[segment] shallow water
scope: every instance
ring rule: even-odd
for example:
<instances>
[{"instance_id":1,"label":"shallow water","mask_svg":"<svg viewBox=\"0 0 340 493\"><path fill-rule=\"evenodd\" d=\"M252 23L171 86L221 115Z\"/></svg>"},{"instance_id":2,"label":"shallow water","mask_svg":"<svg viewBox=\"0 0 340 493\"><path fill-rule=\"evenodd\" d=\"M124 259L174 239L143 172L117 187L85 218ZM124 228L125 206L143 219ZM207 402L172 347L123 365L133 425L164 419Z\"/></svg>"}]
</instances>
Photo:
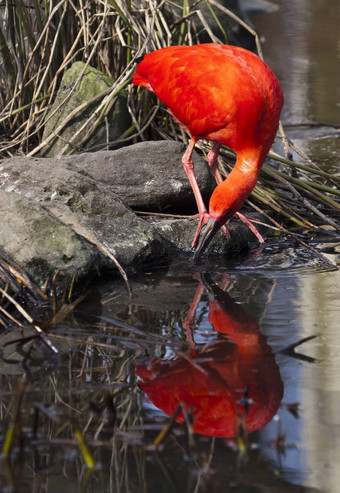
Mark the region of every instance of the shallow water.
<instances>
[{"instance_id":1,"label":"shallow water","mask_svg":"<svg viewBox=\"0 0 340 493\"><path fill-rule=\"evenodd\" d=\"M340 15L340 5L338 0L330 0L326 3L318 0L276 0L265 2L250 2L246 0L241 0L241 4L249 7L249 16L261 38L262 42L264 57L279 79L285 96L285 103L282 117L284 122L292 124L311 122L334 124L339 125L340 121L340 35L339 31ZM254 5L262 5L262 9L255 11Z\"/></svg>"},{"instance_id":2,"label":"shallow water","mask_svg":"<svg viewBox=\"0 0 340 493\"><path fill-rule=\"evenodd\" d=\"M275 251L275 246L263 252L258 251L240 262L230 263L225 271L221 265L205 265L199 273L190 262L174 264L166 271L151 275L151 282L145 283L144 277L133 288L135 294L126 321L140 328L161 333L171 340L190 341L205 347L201 354L186 353L191 363L182 360L172 348L154 349L137 369L145 392L141 399L145 419L149 420L164 417L163 408L170 416L175 410L177 401L172 395L179 394L184 401L183 392L194 396L188 397L187 406L195 402L195 395L200 395L199 402L206 398L205 375L192 368L192 362L211 355L219 343L227 355L222 363L220 353L215 353L220 365L209 363L210 393L216 397L219 391L211 367L223 378L224 390L232 400L230 379L237 381L234 398L236 403L241 403L245 391L249 400L246 421L257 411L268 424L250 437L251 446L261 451L261 460L270 465L270 473L261 462L258 466L258 473L270 479L278 489L281 482L317 487L322 491L336 491L338 468L337 436L339 437L340 414L338 407L340 387L337 383L340 361L340 345L337 332L340 328L339 271L333 271L316 261L311 263L303 252ZM222 490L223 481L244 487L242 475L238 483L232 473L224 471L223 456L228 457L228 443L222 439L222 448L213 454L214 466L212 475L217 491ZM221 417L212 400L208 409L220 426L207 420L203 408L195 426L200 433L219 435L219 426L223 428L222 436L230 436L227 428L235 423L220 423ZM194 322L193 315L195 298L199 278L206 270L227 293L227 298L215 287L215 297L208 295L209 286L202 290L202 296L196 304ZM281 350L303 338L318 336L298 347L295 354L280 354ZM121 293L112 305L105 305L104 316L117 317L117 301L126 295ZM262 482L258 478L246 477L253 466L250 458L245 468L245 476L254 488ZM238 345L232 356L223 345L226 337ZM168 466L172 475L176 476L176 468L170 457ZM261 411L252 409L255 403L264 405ZM298 406L298 418L288 410ZM277 444L278 435L283 435L281 447ZM228 411L224 409L225 421L229 416ZM281 378L284 392L281 397ZM258 394L257 384L263 393Z\"/></svg>"},{"instance_id":3,"label":"shallow water","mask_svg":"<svg viewBox=\"0 0 340 493\"><path fill-rule=\"evenodd\" d=\"M22 449L17 441L6 469L2 461L0 480L11 491L60 491L61 486L71 491L179 491L257 491L269 486L272 492L314 487L322 491L337 491L340 419L339 398L340 345L338 335L340 315L339 292L340 274L305 251L275 242L233 259L205 262L197 266L189 258L179 259L171 265L149 271L131 279L132 298L120 280L109 281L94 285L87 297L75 310L71 318L51 329L49 337L64 354L53 359L42 345L30 356L29 377L21 407L21 423L24 440ZM1 412L4 423L23 372L22 366L5 354L7 363L1 363ZM81 431L97 464L95 469L86 473L75 435L76 428ZM181 402L186 412L177 414L177 421L156 450L152 445L160 431L164 429ZM288 346L310 337L294 350ZM238 447L233 437L238 436Z\"/></svg>"}]
</instances>

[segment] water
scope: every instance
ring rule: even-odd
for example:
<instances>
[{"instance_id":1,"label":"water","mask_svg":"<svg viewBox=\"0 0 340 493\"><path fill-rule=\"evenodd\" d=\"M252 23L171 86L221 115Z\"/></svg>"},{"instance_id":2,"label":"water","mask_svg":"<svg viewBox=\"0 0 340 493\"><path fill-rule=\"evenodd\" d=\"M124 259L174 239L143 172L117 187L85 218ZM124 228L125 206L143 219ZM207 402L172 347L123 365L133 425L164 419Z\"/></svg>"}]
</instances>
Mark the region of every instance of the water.
<instances>
[{"instance_id":1,"label":"water","mask_svg":"<svg viewBox=\"0 0 340 493\"><path fill-rule=\"evenodd\" d=\"M264 248L222 264L215 260L197 267L188 259L179 259L170 266L153 270L131 279L132 299L119 280L99 284L89 299L77 309L75 316L89 340L105 344L85 351L85 343L73 346L72 359L59 367L58 396L73 408L86 408L86 399L103 410L103 394L108 392L115 404L118 421L114 435L121 447L112 446L112 428L106 424L95 442L93 436L100 411L88 430L89 442L104 473L95 472L91 486L100 478L102 491L208 491L225 491L226 487L241 491L252 491L266 484L275 491L281 488L316 487L323 491L337 491L338 451L340 416L338 405L340 350L338 336L340 308L338 300L340 274L305 252L270 243ZM180 401L196 410L189 420L197 433L190 444L186 425L175 425L173 432L161 444L159 454L150 446L176 409ZM249 453L242 461L231 438L238 420L237 410L253 432L248 437ZM288 346L310 336L317 336L297 347L295 353L282 351ZM80 334L74 325L67 334L79 340ZM126 330L113 329L115 319L125 324ZM73 468L73 484L78 485L79 477ZM109 484L108 474L116 475L113 486ZM83 367L83 383L79 382L80 367Z\"/></svg>"},{"instance_id":2,"label":"water","mask_svg":"<svg viewBox=\"0 0 340 493\"><path fill-rule=\"evenodd\" d=\"M251 443L260 449L262 455L272 466L271 473L284 482L316 487L324 491L336 491L338 469L337 464L336 439L340 423L340 413L337 407L339 386L337 382L340 360L340 345L337 334L340 327L339 274L316 262L311 262L303 252L285 251L286 267L282 267L282 252L271 253L269 247L266 252L259 252L229 266L227 271L213 265L205 266L198 273L190 262L173 264L168 271L151 275L152 281L146 285L143 277L134 287L134 298L126 322L160 333L171 340L190 341L200 346L202 353L186 352L190 362L179 357L176 349L153 350L137 367L136 373L141 379L141 386L145 392L142 398L145 419L151 421L174 413L180 400L199 408L194 396L199 395L200 415L194 427L201 434L229 436L233 434L229 429L233 424L226 406L220 416L213 399L209 403L209 413L216 415L210 422L205 401L209 393L217 398L222 377L225 391L233 402L241 403L246 388L250 401L247 418L252 418L258 412L256 419L267 425L250 438ZM220 489L222 478L232 483L233 475L227 475L222 465L214 465L214 478ZM296 354L281 354L282 349L306 337L317 336L296 349ZM213 358L214 363L201 364L210 375L209 392L206 383L207 374L191 366L205 357ZM120 293L113 306L105 305L104 316L116 317L115 303L126 294ZM214 459L218 461L229 451L224 440L223 447ZM252 411L251 397L263 406L262 410ZM230 355L226 338L237 344L237 348ZM212 281L213 278L227 293L227 300ZM282 450L275 445L280 434L284 436ZM289 411L290 406L298 409L299 419ZM203 278L206 286L200 290L198 280ZM169 467L172 474L176 474L171 459ZM214 286L215 298L207 295ZM237 382L232 390L228 379ZM223 356L218 352L217 346L224 349ZM210 285L205 279L207 269ZM158 311L158 318L150 317ZM259 483L253 478L253 487ZM196 298L199 290L202 297Z\"/></svg>"},{"instance_id":3,"label":"water","mask_svg":"<svg viewBox=\"0 0 340 493\"><path fill-rule=\"evenodd\" d=\"M339 317L339 273L302 250L269 242L266 247L221 263L215 259L197 266L189 258L176 260L172 265L145 272L131 279L132 298L120 279L97 284L70 317L50 329L49 338L64 354L52 359L44 345L38 343L30 355L29 378L21 405L22 449L17 437L8 467L0 470L1 483L7 486L18 483L19 487L8 491L59 491L62 486L68 490L92 491L224 491L229 488L238 491L256 491L265 484L273 490L314 487L322 491L337 491L340 417L338 376L340 368ZM7 409L12 408L23 369L7 351L16 349L13 345L6 345L3 352L7 362L0 365L2 422L6 422ZM80 429L98 466L87 474L75 434L75 429ZM189 414L179 413L170 433L160 443L157 451L152 445L160 432L164 429L181 402ZM248 448L246 455L239 454L233 434L239 435L239 446ZM289 345L300 342L304 338L311 338L291 351ZM251 434L244 434L244 422ZM19 344L19 356L25 348Z\"/></svg>"},{"instance_id":4,"label":"water","mask_svg":"<svg viewBox=\"0 0 340 493\"><path fill-rule=\"evenodd\" d=\"M74 313L51 329L51 339L64 355L51 359L49 349L40 344L11 344L3 336L0 342L6 361L0 363L2 443L8 427L8 415L20 394L23 356L31 345L29 377L21 404L21 436L16 431L11 461L2 459L0 473L1 491L132 491L162 492L179 491L310 491L335 492L339 491L340 427L340 321L340 274L306 251L288 243L268 242L266 246L236 258L212 259L195 267L190 258L178 259L168 267L156 267L130 279L133 294L130 299L122 280L106 281L93 286L85 301L78 305ZM339 139L336 126L340 123L339 104L339 1L278 1L264 3L266 10L257 11L251 1L250 18L265 40L263 45L265 58L281 80L286 100L283 117L288 130L320 165L333 172L338 171ZM186 398L189 417L178 413L179 421L155 450L152 444L178 406ZM77 429L81 431L98 466L90 472L85 469ZM294 350L284 351L288 346L315 335ZM242 439L244 421L253 432ZM308 125L317 122L333 124L322 128ZM239 437L239 449L231 437L236 431ZM337 254L330 249L329 258L335 262ZM29 335L20 329L16 340ZM243 455L239 452L248 442L248 452ZM198 434L191 435L191 426Z\"/></svg>"},{"instance_id":5,"label":"water","mask_svg":"<svg viewBox=\"0 0 340 493\"><path fill-rule=\"evenodd\" d=\"M285 104L282 117L285 123L304 123L312 121L339 125L340 119L340 87L339 83L340 61L340 36L338 27L340 20L340 5L338 0L329 0L326 5L318 0L277 0L263 3L265 10L254 12L254 6L261 2L250 2L246 0L240 0L247 6L253 9L249 11L250 18L262 38L264 57L279 78L285 97Z\"/></svg>"},{"instance_id":6,"label":"water","mask_svg":"<svg viewBox=\"0 0 340 493\"><path fill-rule=\"evenodd\" d=\"M340 3L336 0L331 0L325 4L317 0L291 0L259 1L239 0L260 36L265 60L276 74L281 84L285 98L285 102L282 113L282 120L287 134L302 150L327 171L339 173L340 137L340 35L338 27L340 22Z\"/></svg>"}]
</instances>

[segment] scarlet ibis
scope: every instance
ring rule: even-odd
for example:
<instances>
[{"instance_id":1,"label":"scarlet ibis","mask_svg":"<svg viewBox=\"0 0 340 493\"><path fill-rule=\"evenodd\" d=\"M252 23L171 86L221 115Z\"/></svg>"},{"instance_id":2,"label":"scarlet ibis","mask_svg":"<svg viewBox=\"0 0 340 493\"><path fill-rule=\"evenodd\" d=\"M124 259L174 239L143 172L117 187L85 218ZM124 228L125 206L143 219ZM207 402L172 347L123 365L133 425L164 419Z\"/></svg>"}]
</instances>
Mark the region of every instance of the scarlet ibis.
<instances>
[{"instance_id":1,"label":"scarlet ibis","mask_svg":"<svg viewBox=\"0 0 340 493\"><path fill-rule=\"evenodd\" d=\"M225 224L235 213L250 227L259 240L263 242L261 235L245 216L238 212L255 186L260 170L275 137L283 104L283 94L277 78L266 64L255 54L240 47L212 43L192 46L171 46L146 54L137 67L132 84L142 86L155 93L160 100L165 103L170 112L191 136L188 147L181 160L194 193L198 209L199 222L192 246L197 246L195 256L199 255L211 240L221 226L229 237ZM208 213L201 195L195 174L192 155L195 144L200 139L212 140L214 144L208 155L208 162L218 184L210 199ZM218 169L218 156L221 145L226 145L236 152L237 158L234 168L224 181ZM206 231L200 236L201 228L206 224Z\"/></svg>"}]
</instances>

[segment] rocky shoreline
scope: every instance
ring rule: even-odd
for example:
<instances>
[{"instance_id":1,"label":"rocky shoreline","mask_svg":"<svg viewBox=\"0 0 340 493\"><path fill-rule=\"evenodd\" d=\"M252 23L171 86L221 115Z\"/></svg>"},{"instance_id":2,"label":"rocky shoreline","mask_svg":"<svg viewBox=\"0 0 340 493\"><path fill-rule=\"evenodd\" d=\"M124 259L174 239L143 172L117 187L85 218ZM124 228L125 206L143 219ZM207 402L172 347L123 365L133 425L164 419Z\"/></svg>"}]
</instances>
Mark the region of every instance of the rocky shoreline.
<instances>
[{"instance_id":1,"label":"rocky shoreline","mask_svg":"<svg viewBox=\"0 0 340 493\"><path fill-rule=\"evenodd\" d=\"M56 158L40 158L17 156L0 163L0 247L5 254L22 268L37 284L41 284L59 269L59 279L68 282L75 275L78 282L86 282L99 275L117 275L117 262L128 273L133 273L153 264L167 262L179 255L192 255L191 242L198 222L185 217L197 212L192 190L181 164L181 159L185 146L178 142L166 141L140 143L112 151L103 151ZM243 249L257 240L239 219L230 223L231 238L229 242L221 231L209 249L219 253ZM199 155L194 153L195 170L203 195L207 202L215 184L207 165Z\"/></svg>"}]
</instances>

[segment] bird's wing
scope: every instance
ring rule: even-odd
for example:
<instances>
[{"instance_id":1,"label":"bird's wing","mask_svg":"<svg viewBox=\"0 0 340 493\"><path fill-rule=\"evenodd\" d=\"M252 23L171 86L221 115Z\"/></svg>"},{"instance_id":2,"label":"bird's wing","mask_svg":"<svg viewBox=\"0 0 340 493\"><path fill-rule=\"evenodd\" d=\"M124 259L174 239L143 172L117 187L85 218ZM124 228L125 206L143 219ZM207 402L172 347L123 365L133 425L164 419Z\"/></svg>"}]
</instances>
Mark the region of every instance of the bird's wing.
<instances>
[{"instance_id":1,"label":"bird's wing","mask_svg":"<svg viewBox=\"0 0 340 493\"><path fill-rule=\"evenodd\" d=\"M207 133L223 128L236 110L236 105L228 95L228 79L231 79L231 68L229 63L229 77L221 67L221 62L225 61L224 57L219 57L220 61L211 57L210 53L194 47L176 46L156 51L146 55L137 68L137 72L133 77L133 83L145 87L155 93L166 105L174 116L194 135L199 135Z\"/></svg>"}]
</instances>

